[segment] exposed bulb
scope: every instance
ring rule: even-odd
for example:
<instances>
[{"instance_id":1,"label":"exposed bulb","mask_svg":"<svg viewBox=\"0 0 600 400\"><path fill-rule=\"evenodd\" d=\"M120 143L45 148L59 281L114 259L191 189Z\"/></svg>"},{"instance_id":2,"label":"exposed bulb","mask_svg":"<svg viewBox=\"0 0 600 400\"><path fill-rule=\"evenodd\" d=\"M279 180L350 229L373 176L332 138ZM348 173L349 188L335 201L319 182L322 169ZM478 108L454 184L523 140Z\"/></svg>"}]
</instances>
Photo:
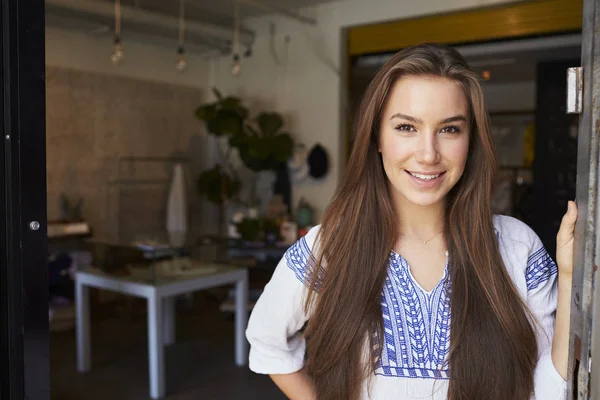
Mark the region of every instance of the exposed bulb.
<instances>
[{"instance_id":1,"label":"exposed bulb","mask_svg":"<svg viewBox=\"0 0 600 400\"><path fill-rule=\"evenodd\" d=\"M186 69L187 63L185 59L185 51L183 47L184 46L179 46L177 52L178 56L178 60L176 64L176 69L181 72L185 70Z\"/></svg>"},{"instance_id":2,"label":"exposed bulb","mask_svg":"<svg viewBox=\"0 0 600 400\"><path fill-rule=\"evenodd\" d=\"M233 76L238 76L241 70L241 65L239 61L239 56L238 54L234 54L233 58L232 73Z\"/></svg>"},{"instance_id":3,"label":"exposed bulb","mask_svg":"<svg viewBox=\"0 0 600 400\"><path fill-rule=\"evenodd\" d=\"M186 61L182 56L178 61L176 65L176 69L181 72L185 70L187 65Z\"/></svg>"},{"instance_id":4,"label":"exposed bulb","mask_svg":"<svg viewBox=\"0 0 600 400\"><path fill-rule=\"evenodd\" d=\"M115 50L112 55L111 58L112 62L116 65L120 63L120 62L124 57L124 52L122 47L118 41L117 41L115 45Z\"/></svg>"}]
</instances>

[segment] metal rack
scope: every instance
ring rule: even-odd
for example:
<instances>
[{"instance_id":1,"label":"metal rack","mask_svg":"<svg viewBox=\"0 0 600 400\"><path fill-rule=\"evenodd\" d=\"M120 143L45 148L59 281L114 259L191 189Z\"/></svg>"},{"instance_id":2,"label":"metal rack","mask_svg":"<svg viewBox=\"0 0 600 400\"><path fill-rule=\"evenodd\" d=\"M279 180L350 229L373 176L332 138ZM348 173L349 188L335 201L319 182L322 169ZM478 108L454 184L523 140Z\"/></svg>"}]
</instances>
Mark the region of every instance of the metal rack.
<instances>
[{"instance_id":1,"label":"metal rack","mask_svg":"<svg viewBox=\"0 0 600 400\"><path fill-rule=\"evenodd\" d=\"M179 163L187 166L191 161L189 157L181 156L165 157L143 156L123 156L118 158L117 163L117 178L107 180L107 211L106 215L113 217L112 231L115 237L113 239L119 242L129 239L125 237L122 224L125 210L122 210L121 203L121 193L124 188L129 188L153 186L164 187L164 195L159 201L166 201L168 188L171 182L171 173L173 165ZM148 176L141 179L135 176L137 170L141 170L139 163L163 164L165 171L165 177ZM113 200L114 190L117 190L117 200L115 205ZM138 233L144 230L138 229ZM189 178L189 173L185 175Z\"/></svg>"}]
</instances>

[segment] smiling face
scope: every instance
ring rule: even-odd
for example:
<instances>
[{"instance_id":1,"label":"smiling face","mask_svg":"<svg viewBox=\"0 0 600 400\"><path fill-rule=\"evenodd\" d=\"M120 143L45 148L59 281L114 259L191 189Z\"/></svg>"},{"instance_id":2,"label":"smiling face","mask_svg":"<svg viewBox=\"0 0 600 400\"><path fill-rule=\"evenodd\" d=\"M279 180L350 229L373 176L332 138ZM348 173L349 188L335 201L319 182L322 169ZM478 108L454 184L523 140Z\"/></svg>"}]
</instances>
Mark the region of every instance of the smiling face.
<instances>
[{"instance_id":1,"label":"smiling face","mask_svg":"<svg viewBox=\"0 0 600 400\"><path fill-rule=\"evenodd\" d=\"M391 186L392 197L396 205L407 204L426 207L443 204L446 196L462 176L466 164L469 147L469 103L462 88L458 83L445 78L408 75L399 79L393 86L381 119L379 137L379 150L382 157L384 169Z\"/></svg>"}]
</instances>

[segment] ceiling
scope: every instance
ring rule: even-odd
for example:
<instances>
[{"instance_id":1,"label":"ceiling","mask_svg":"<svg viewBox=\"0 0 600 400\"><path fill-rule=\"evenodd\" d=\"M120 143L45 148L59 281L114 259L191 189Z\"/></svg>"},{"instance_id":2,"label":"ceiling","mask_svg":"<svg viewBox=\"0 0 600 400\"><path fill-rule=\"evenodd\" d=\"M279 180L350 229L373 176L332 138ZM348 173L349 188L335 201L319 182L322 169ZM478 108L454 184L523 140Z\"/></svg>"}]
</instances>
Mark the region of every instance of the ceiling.
<instances>
[{"instance_id":1,"label":"ceiling","mask_svg":"<svg viewBox=\"0 0 600 400\"><path fill-rule=\"evenodd\" d=\"M581 55L580 45L572 43L549 48L542 48L534 50L520 50L492 55L476 56L466 57L469 64L474 71L481 74L485 71L489 72L490 82L494 83L529 82L536 80L536 75L537 65L543 62L564 60L571 59L579 59Z\"/></svg>"},{"instance_id":2,"label":"ceiling","mask_svg":"<svg viewBox=\"0 0 600 400\"><path fill-rule=\"evenodd\" d=\"M238 4L238 10L241 21L239 38L242 51L247 52L252 48L255 38L254 32L244 25L244 20L253 17L276 15L304 24L316 25L315 12L310 8L321 4L340 0L185 0L185 51L211 56L216 54L225 55L231 54L234 22L235 5ZM163 46L176 47L180 25L179 20L180 0L120 0L122 19L121 36L130 40L140 40ZM115 13L114 0L46 0L46 24L91 35L109 37L114 34Z\"/></svg>"},{"instance_id":3,"label":"ceiling","mask_svg":"<svg viewBox=\"0 0 600 400\"><path fill-rule=\"evenodd\" d=\"M229 27L233 26L235 0L185 0L185 18L193 21L216 24ZM239 5L240 19L274 14L277 10L302 14L296 11L300 9L334 1L337 0L266 0L250 1L240 0ZM121 5L132 7L172 17L178 17L180 4L179 0L121 0ZM94 0L105 2L114 3L114 0Z\"/></svg>"}]
</instances>

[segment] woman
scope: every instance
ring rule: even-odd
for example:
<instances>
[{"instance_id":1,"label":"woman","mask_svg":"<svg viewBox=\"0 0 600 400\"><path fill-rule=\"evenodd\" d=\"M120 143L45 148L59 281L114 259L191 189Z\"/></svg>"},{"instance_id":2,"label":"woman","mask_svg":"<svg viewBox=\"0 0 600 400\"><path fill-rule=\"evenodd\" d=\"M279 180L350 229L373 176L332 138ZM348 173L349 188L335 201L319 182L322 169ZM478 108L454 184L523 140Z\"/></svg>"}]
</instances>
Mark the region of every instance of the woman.
<instances>
[{"instance_id":1,"label":"woman","mask_svg":"<svg viewBox=\"0 0 600 400\"><path fill-rule=\"evenodd\" d=\"M289 398L328 400L386 399L516 400L565 400L566 390L573 235L577 212L571 201L557 237L557 267L531 228L510 217L492 215L490 203L495 170L494 148L480 81L458 52L445 46L423 45L401 51L381 69L366 92L357 119L354 145L345 176L320 224L287 251L251 315L246 336L251 344L250 369L269 375Z\"/></svg>"}]
</instances>

